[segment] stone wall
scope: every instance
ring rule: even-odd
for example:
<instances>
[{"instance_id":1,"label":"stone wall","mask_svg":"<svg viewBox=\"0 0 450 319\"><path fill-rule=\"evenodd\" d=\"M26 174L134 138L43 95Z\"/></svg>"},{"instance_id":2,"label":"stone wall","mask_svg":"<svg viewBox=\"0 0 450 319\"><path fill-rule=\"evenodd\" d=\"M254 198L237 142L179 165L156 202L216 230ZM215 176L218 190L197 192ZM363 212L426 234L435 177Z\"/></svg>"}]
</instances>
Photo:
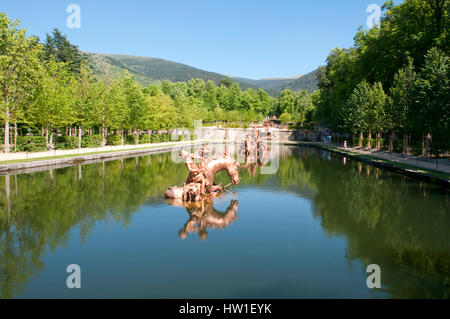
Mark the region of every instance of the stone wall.
<instances>
[{"instance_id":1,"label":"stone wall","mask_svg":"<svg viewBox=\"0 0 450 319\"><path fill-rule=\"evenodd\" d=\"M276 138L277 136L280 141L309 141L313 142L320 141L321 133L316 131L308 131L307 133L303 130L274 129L274 133ZM207 127L203 127L202 129L195 132L196 138L210 140L212 139L217 140L221 140L225 139L226 132L226 128ZM228 135L226 139L231 140L243 140L247 134L252 134L253 128L244 129L238 128L228 128Z\"/></svg>"}]
</instances>

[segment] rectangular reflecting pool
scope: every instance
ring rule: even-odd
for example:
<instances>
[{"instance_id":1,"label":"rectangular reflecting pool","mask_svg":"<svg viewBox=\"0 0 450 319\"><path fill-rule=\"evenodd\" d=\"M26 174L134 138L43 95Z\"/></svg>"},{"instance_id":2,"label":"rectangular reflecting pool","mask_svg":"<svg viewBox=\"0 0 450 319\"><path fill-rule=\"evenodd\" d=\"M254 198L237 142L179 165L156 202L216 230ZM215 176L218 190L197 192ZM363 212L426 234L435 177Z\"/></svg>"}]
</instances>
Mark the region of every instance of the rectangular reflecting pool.
<instances>
[{"instance_id":1,"label":"rectangular reflecting pool","mask_svg":"<svg viewBox=\"0 0 450 319\"><path fill-rule=\"evenodd\" d=\"M220 198L188 205L176 205L165 200L164 193L169 186L182 185L187 175L186 165L172 161L170 153L155 154L17 175L0 176L0 298L450 298L450 207L448 189L420 182L314 148L281 146L280 150L279 169L274 175L262 175L257 164L240 164L240 184L230 187ZM69 273L65 270L72 263L81 267L81 289L69 289L66 284ZM380 265L381 288L369 289L367 265ZM229 184L229 178L224 172L216 177L216 183Z\"/></svg>"}]
</instances>

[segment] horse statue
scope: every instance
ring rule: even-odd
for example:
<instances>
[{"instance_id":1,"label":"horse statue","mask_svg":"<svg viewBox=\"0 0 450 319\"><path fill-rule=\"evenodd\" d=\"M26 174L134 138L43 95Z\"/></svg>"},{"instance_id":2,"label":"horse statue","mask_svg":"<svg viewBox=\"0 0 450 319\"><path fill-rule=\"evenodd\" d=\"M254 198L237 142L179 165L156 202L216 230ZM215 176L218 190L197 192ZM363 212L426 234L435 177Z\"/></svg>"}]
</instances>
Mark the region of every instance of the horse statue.
<instances>
[{"instance_id":1,"label":"horse statue","mask_svg":"<svg viewBox=\"0 0 450 319\"><path fill-rule=\"evenodd\" d=\"M199 201L206 198L212 198L223 192L224 187L215 184L214 179L215 175L222 170L226 170L231 180L231 184L239 184L239 164L234 158L224 154L220 156L210 157L205 157L205 146L201 149L202 156L195 154L191 154L183 150L180 151L180 155L184 160L189 172L189 174L183 186L177 186L169 187L165 193L166 198L177 199L181 199L185 201ZM201 160L198 166L194 161L196 158Z\"/></svg>"}]
</instances>

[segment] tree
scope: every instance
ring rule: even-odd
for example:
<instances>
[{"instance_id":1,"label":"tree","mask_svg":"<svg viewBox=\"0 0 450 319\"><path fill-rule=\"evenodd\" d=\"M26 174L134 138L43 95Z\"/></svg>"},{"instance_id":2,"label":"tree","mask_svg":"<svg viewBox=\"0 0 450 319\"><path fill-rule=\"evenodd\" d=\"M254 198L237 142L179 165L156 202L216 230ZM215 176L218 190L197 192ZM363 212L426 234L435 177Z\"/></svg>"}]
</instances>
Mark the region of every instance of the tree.
<instances>
[{"instance_id":1,"label":"tree","mask_svg":"<svg viewBox=\"0 0 450 319\"><path fill-rule=\"evenodd\" d=\"M218 84L219 86L223 86L228 88L232 87L230 86L235 82L232 79L228 78L223 78L219 80Z\"/></svg>"},{"instance_id":2,"label":"tree","mask_svg":"<svg viewBox=\"0 0 450 319\"><path fill-rule=\"evenodd\" d=\"M376 138L377 148L380 148L380 144L381 132L383 131L384 125L385 112L384 110L386 102L386 96L383 90L382 84L379 81L369 88L369 94L367 104L365 104L366 109L364 113L365 118L365 122L368 130L368 147L370 150L371 146L372 133L376 131Z\"/></svg>"},{"instance_id":3,"label":"tree","mask_svg":"<svg viewBox=\"0 0 450 319\"><path fill-rule=\"evenodd\" d=\"M88 127L93 124L92 119L90 115L90 111L93 107L93 102L92 87L95 80L93 75L86 62L81 63L79 81L77 82L76 93L74 101L74 119L73 124L78 124L78 147L81 148L81 144L83 131L83 127Z\"/></svg>"},{"instance_id":4,"label":"tree","mask_svg":"<svg viewBox=\"0 0 450 319\"><path fill-rule=\"evenodd\" d=\"M40 125L45 128L46 136L46 145L53 146L52 131L55 127L62 127L71 123L72 119L72 105L74 90L75 79L70 75L66 63L60 63L51 59L41 66L41 71L39 77L38 93L31 109L29 112L33 118L33 122Z\"/></svg>"},{"instance_id":5,"label":"tree","mask_svg":"<svg viewBox=\"0 0 450 319\"><path fill-rule=\"evenodd\" d=\"M355 134L359 132L360 134L359 146L362 147L363 133L368 132L368 148L371 148L372 133L377 131L377 147L379 147L379 141L384 122L384 107L387 100L380 82L371 85L365 81L361 81L355 88L348 101L342 110L342 115L345 120L342 128Z\"/></svg>"},{"instance_id":6,"label":"tree","mask_svg":"<svg viewBox=\"0 0 450 319\"><path fill-rule=\"evenodd\" d=\"M391 100L387 103L386 112L386 127L391 132L389 140L389 149L392 150L393 146L394 132L403 132L403 149L405 152L408 148L408 135L413 127L413 122L417 125L420 121L415 121L411 118L418 118L418 114L412 111L416 100L416 82L417 78L412 59L409 59L408 65L398 71L394 78L393 85L390 89Z\"/></svg>"},{"instance_id":7,"label":"tree","mask_svg":"<svg viewBox=\"0 0 450 319\"><path fill-rule=\"evenodd\" d=\"M187 82L187 94L190 96L197 98L201 98L205 92L205 84L204 80L200 79L192 79Z\"/></svg>"},{"instance_id":8,"label":"tree","mask_svg":"<svg viewBox=\"0 0 450 319\"><path fill-rule=\"evenodd\" d=\"M418 94L415 109L423 122L423 126L427 132L431 133L433 139L431 147L432 152L436 155L443 153L450 149L450 110L449 103L450 99L449 76L449 57L443 52L436 48L432 48L426 56L424 65L420 73L420 78L417 84Z\"/></svg>"},{"instance_id":9,"label":"tree","mask_svg":"<svg viewBox=\"0 0 450 319\"><path fill-rule=\"evenodd\" d=\"M26 37L26 30L17 28L21 25L17 19L11 22L5 13L0 12L0 108L5 125L4 144L5 153L10 151L10 143L9 139L10 131L10 120L16 121L21 109L26 101L33 93L37 67L39 62L38 56L42 48L34 37Z\"/></svg>"},{"instance_id":10,"label":"tree","mask_svg":"<svg viewBox=\"0 0 450 319\"><path fill-rule=\"evenodd\" d=\"M114 81L110 87L106 94L104 107L104 123L107 128L111 128L116 130L121 129L124 127L129 111L126 102L124 93L119 81Z\"/></svg>"},{"instance_id":11,"label":"tree","mask_svg":"<svg viewBox=\"0 0 450 319\"><path fill-rule=\"evenodd\" d=\"M363 139L364 133L367 129L366 117L365 113L368 107L367 108L370 86L366 81L363 81L357 85L350 96L349 100L347 102L341 110L342 113L341 116L344 120L341 128L345 131L349 131L355 135L359 133L360 136L359 141L359 147L363 147Z\"/></svg>"},{"instance_id":12,"label":"tree","mask_svg":"<svg viewBox=\"0 0 450 319\"><path fill-rule=\"evenodd\" d=\"M111 112L111 106L108 101L109 91L112 87L102 79L97 81L93 82L90 88L90 93L92 101L91 106L87 111L86 117L91 126L95 126L100 127L100 131L103 138L103 142L105 142L107 125Z\"/></svg>"},{"instance_id":13,"label":"tree","mask_svg":"<svg viewBox=\"0 0 450 319\"><path fill-rule=\"evenodd\" d=\"M125 103L128 113L126 125L129 129L133 130L136 135L136 143L140 143L139 142L140 129L143 128L145 122L146 112L144 96L141 88L132 78L127 71L124 76L120 80L120 84L123 94L125 97Z\"/></svg>"},{"instance_id":14,"label":"tree","mask_svg":"<svg viewBox=\"0 0 450 319\"><path fill-rule=\"evenodd\" d=\"M342 109L345 105L357 84L361 82L364 78L358 70L358 52L355 48L347 49L342 49L336 48L331 52L327 58L327 66L319 69L317 77L319 82L318 86L321 94L320 103L317 105L318 109L318 117L322 120L329 122L332 129L339 130L342 126L344 119L340 116L343 114Z\"/></svg>"},{"instance_id":15,"label":"tree","mask_svg":"<svg viewBox=\"0 0 450 319\"><path fill-rule=\"evenodd\" d=\"M302 90L296 95L295 108L294 115L293 117L294 121L299 122L304 122L306 119L306 115L312 108L312 103L310 95L307 90Z\"/></svg>"},{"instance_id":16,"label":"tree","mask_svg":"<svg viewBox=\"0 0 450 319\"><path fill-rule=\"evenodd\" d=\"M295 110L296 94L289 89L286 89L281 92L279 99L279 114L287 113L292 114L293 114Z\"/></svg>"},{"instance_id":17,"label":"tree","mask_svg":"<svg viewBox=\"0 0 450 319\"><path fill-rule=\"evenodd\" d=\"M84 54L79 51L77 46L70 43L65 35L62 34L59 30L55 28L50 36L50 34L46 34L46 41L44 47L44 60L47 61L53 59L58 62L62 62L67 63L69 69L71 73L79 74L80 72L82 63L87 59Z\"/></svg>"},{"instance_id":18,"label":"tree","mask_svg":"<svg viewBox=\"0 0 450 319\"><path fill-rule=\"evenodd\" d=\"M285 112L279 117L281 118L279 118L282 124L285 125L292 121L292 117L290 113Z\"/></svg>"},{"instance_id":19,"label":"tree","mask_svg":"<svg viewBox=\"0 0 450 319\"><path fill-rule=\"evenodd\" d=\"M218 105L218 103L216 93L216 88L214 83L212 80L208 80L205 87L205 92L203 96L204 104L209 111L214 110Z\"/></svg>"},{"instance_id":20,"label":"tree","mask_svg":"<svg viewBox=\"0 0 450 319\"><path fill-rule=\"evenodd\" d=\"M395 6L392 1L387 1L383 7L384 13L379 27L368 30L359 29L354 39L354 46L349 49L334 49L327 58L327 66L318 69L317 76L319 82L320 98L318 99L316 115L318 119L325 121L334 129L354 132L357 128L364 132L360 126L367 123L365 130L370 136L374 129L378 134L383 130L390 131L389 147L392 151L395 133L403 133L404 151L409 152L411 144L416 146L421 139L423 145L424 133L430 135L432 127L436 125L442 128L435 130L443 133L433 134L433 142L443 153L443 148L448 148L443 141L449 140L445 137L446 110L442 107L448 103L445 91L446 85L444 71L446 62L434 53L434 63L430 63L429 50L433 49L445 53L449 51L448 14L449 0L405 0L402 4ZM362 108L356 106L355 88L363 81L370 83L381 83L381 87L372 87L369 91L385 102L383 107L376 105L379 110L367 109L371 112L364 114L368 121L360 120ZM436 85L428 86L426 78L434 78ZM442 89L440 93L431 87L437 88L437 81ZM436 109L440 117L433 113ZM384 92L388 92L390 96L385 96ZM421 70L420 75L414 70Z\"/></svg>"},{"instance_id":21,"label":"tree","mask_svg":"<svg viewBox=\"0 0 450 319\"><path fill-rule=\"evenodd\" d=\"M257 92L259 102L256 106L255 111L260 114L264 115L262 116L267 116L273 107L274 101L275 100L271 97L269 95L266 91L262 89L258 89Z\"/></svg>"},{"instance_id":22,"label":"tree","mask_svg":"<svg viewBox=\"0 0 450 319\"><path fill-rule=\"evenodd\" d=\"M155 130L164 130L174 128L178 121L178 115L177 108L173 104L172 100L166 95L160 96L146 96L146 105L148 108L148 112L150 115L148 119L148 124L150 129Z\"/></svg>"}]
</instances>

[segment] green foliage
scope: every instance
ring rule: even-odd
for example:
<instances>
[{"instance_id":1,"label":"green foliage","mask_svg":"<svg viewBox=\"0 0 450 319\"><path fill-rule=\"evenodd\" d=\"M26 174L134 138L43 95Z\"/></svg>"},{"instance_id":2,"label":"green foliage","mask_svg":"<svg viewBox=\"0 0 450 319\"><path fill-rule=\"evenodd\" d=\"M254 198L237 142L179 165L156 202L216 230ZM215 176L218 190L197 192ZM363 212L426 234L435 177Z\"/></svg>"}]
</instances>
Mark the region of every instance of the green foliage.
<instances>
[{"instance_id":1,"label":"green foliage","mask_svg":"<svg viewBox=\"0 0 450 319\"><path fill-rule=\"evenodd\" d=\"M44 46L44 50L43 54L46 61L54 59L57 62L63 63L67 63L69 69L71 73L79 74L82 63L86 58L82 52L78 50L77 46L72 44L68 41L66 36L62 34L59 30L55 28L52 33L46 35L46 41Z\"/></svg>"},{"instance_id":2,"label":"green foliage","mask_svg":"<svg viewBox=\"0 0 450 319\"><path fill-rule=\"evenodd\" d=\"M22 152L30 152L45 151L46 149L45 137L39 136L18 136L17 139L17 151Z\"/></svg>"},{"instance_id":3,"label":"green foliage","mask_svg":"<svg viewBox=\"0 0 450 319\"><path fill-rule=\"evenodd\" d=\"M160 136L161 138L161 135L159 134L152 134L150 137L151 144L152 143L159 143L161 140Z\"/></svg>"},{"instance_id":4,"label":"green foliage","mask_svg":"<svg viewBox=\"0 0 450 319\"><path fill-rule=\"evenodd\" d=\"M229 78L224 78L220 79L218 83L220 87L221 86L224 86L228 88L230 88L232 86L233 82L233 80Z\"/></svg>"},{"instance_id":5,"label":"green foliage","mask_svg":"<svg viewBox=\"0 0 450 319\"><path fill-rule=\"evenodd\" d=\"M58 149L73 149L78 148L78 137L74 136L57 136L56 139L55 148Z\"/></svg>"},{"instance_id":6,"label":"green foliage","mask_svg":"<svg viewBox=\"0 0 450 319\"><path fill-rule=\"evenodd\" d=\"M448 19L448 0L406 0L395 7L391 1L383 6L385 12L380 26L366 31L361 29L356 34L354 47L347 49L334 49L327 58L327 65L319 69L318 74L320 98L315 99L315 116L319 119L331 124L331 128L337 131L353 133L376 133L381 132L403 134L412 134L414 139L429 133L434 137L431 147L433 153L438 154L446 153L450 148L450 120L448 72L449 56ZM409 139L405 139L404 149L408 149ZM412 140L411 144L416 144L417 140Z\"/></svg>"},{"instance_id":7,"label":"green foliage","mask_svg":"<svg viewBox=\"0 0 450 319\"><path fill-rule=\"evenodd\" d=\"M100 135L85 135L87 136L83 136L82 139L81 146L84 148L92 148L99 147L102 145L103 137Z\"/></svg>"},{"instance_id":8,"label":"green foliage","mask_svg":"<svg viewBox=\"0 0 450 319\"><path fill-rule=\"evenodd\" d=\"M137 144L137 136L134 134L129 134L131 135L126 135L125 140L125 144L127 144L132 145Z\"/></svg>"},{"instance_id":9,"label":"green foliage","mask_svg":"<svg viewBox=\"0 0 450 319\"><path fill-rule=\"evenodd\" d=\"M425 58L425 63L421 71L419 80L417 82L417 101L414 111L417 112L421 120L417 122L422 124L422 132L429 132L433 135L433 139L431 147L433 154L440 154L450 149L450 109L449 105L450 97L449 67L450 61L449 57L442 51L436 48L431 48Z\"/></svg>"},{"instance_id":10,"label":"green foliage","mask_svg":"<svg viewBox=\"0 0 450 319\"><path fill-rule=\"evenodd\" d=\"M106 143L106 145L117 146L122 144L122 139L120 135L108 135Z\"/></svg>"},{"instance_id":11,"label":"green foliage","mask_svg":"<svg viewBox=\"0 0 450 319\"><path fill-rule=\"evenodd\" d=\"M125 71L131 74L140 84L144 86L166 80L173 82L186 82L192 79L201 79L204 81L212 81L217 84L224 78L232 82L236 81L230 78L226 78L221 74L205 71L186 65L161 59L126 55L111 55L88 53L87 56L95 73L102 77L114 75L119 78ZM250 84L245 81L238 81L240 86L245 89L250 88L258 89L257 87Z\"/></svg>"},{"instance_id":12,"label":"green foliage","mask_svg":"<svg viewBox=\"0 0 450 319\"><path fill-rule=\"evenodd\" d=\"M150 138L152 144L153 143L161 143L170 142L172 141L171 134L152 134ZM182 138L181 134L179 138ZM186 140L185 138L182 140Z\"/></svg>"},{"instance_id":13,"label":"green foliage","mask_svg":"<svg viewBox=\"0 0 450 319\"><path fill-rule=\"evenodd\" d=\"M371 85L365 81L361 81L355 88L348 101L341 110L343 121L341 128L349 132L354 133L377 132L382 131L383 125L384 107L386 103L386 96L380 83L378 83Z\"/></svg>"},{"instance_id":14,"label":"green foliage","mask_svg":"<svg viewBox=\"0 0 450 319\"><path fill-rule=\"evenodd\" d=\"M144 135L140 135L139 138L139 144L146 144L151 143L150 135L146 134Z\"/></svg>"},{"instance_id":15,"label":"green foliage","mask_svg":"<svg viewBox=\"0 0 450 319\"><path fill-rule=\"evenodd\" d=\"M280 117L279 120L280 118L281 123L285 125L290 122L292 121L292 116L288 113L284 112Z\"/></svg>"},{"instance_id":16,"label":"green foliage","mask_svg":"<svg viewBox=\"0 0 450 319\"><path fill-rule=\"evenodd\" d=\"M355 37L354 47L347 49L334 49L327 58L327 65L307 77L317 77L319 89L310 94L307 90L297 92L287 79L262 80L273 88L277 80L286 85L277 100L264 90L241 86L242 82L216 74L193 72L192 68L162 60L120 56L89 55L92 70L74 45L56 29L42 47L34 37L27 38L17 22L11 22L3 12L0 17L1 42L6 49L1 52L0 67L0 105L7 132L11 122L45 129L52 133L76 126L85 131L89 129L116 131L166 131L176 128L193 129L194 119L210 122L220 121L224 127L245 126L252 122L258 122L271 115L278 115L282 123L324 121L336 132L375 134L393 132L400 134L413 133L413 136L433 135L431 149L437 154L449 149L449 132L448 37L446 30L448 23L447 6L441 6L443 0L406 0L398 6L385 5L381 26L367 31L359 30ZM97 58L122 71L116 75L99 80L93 59ZM152 83L144 88L139 83L139 78L162 73L161 83ZM159 136L150 138L151 142L171 139ZM14 76L8 76L11 65L16 69ZM135 144L135 136L127 138L127 143ZM305 80L305 76L295 80Z\"/></svg>"},{"instance_id":17,"label":"green foliage","mask_svg":"<svg viewBox=\"0 0 450 319\"><path fill-rule=\"evenodd\" d=\"M283 81L274 87L267 87L264 85L259 86L264 89L267 89L270 94L274 96L278 96L282 91L288 89L297 92L303 91L304 90L310 93L318 89L317 73L317 69L311 72L300 77L295 79L291 79Z\"/></svg>"},{"instance_id":18,"label":"green foliage","mask_svg":"<svg viewBox=\"0 0 450 319\"><path fill-rule=\"evenodd\" d=\"M1 117L5 125L4 138L5 152L9 152L10 141L9 140L9 128L10 122L19 122L26 116L26 108L33 100L39 72L39 57L42 47L37 41L36 37L26 37L25 29L19 29L20 22L17 20L11 22L8 16L4 13L0 11L0 109Z\"/></svg>"},{"instance_id":19,"label":"green foliage","mask_svg":"<svg viewBox=\"0 0 450 319\"><path fill-rule=\"evenodd\" d=\"M3 90L1 107L6 119L5 126L8 132L10 121L42 128L51 135L57 131L61 132L70 127L85 133L90 130L125 132L167 131L177 128L193 129L195 120L214 121L218 120L228 123L244 122L247 127L249 122L260 121L276 109L277 101L264 90L249 89L242 91L238 83L229 78L218 77L216 82L209 80L206 84L203 78L189 78L187 82L172 82L165 80L158 84L152 84L144 88L137 81L133 74L144 65L130 57L110 58L116 66L128 64L128 69L115 78L97 79L93 71L75 46L70 43L65 36L55 29L52 35L48 36L45 46L38 45L35 38L26 38L24 31L17 28L19 24L10 22L6 15L2 14L1 18L3 22L1 31L8 43L16 43L19 50L16 55L17 76L9 79L4 77L13 61L13 51L4 53L0 62L5 62L0 80ZM81 147L95 147L101 144L100 137L90 137L84 136ZM152 135L141 142L170 142L169 135ZM61 140L56 143L58 148L67 148L74 145L73 141ZM120 145L119 137L108 137L107 145ZM136 144L135 134L126 137L125 143Z\"/></svg>"},{"instance_id":20,"label":"green foliage","mask_svg":"<svg viewBox=\"0 0 450 319\"><path fill-rule=\"evenodd\" d=\"M302 122L307 121L307 116L311 122L312 118L312 115L314 111L315 107L313 104L312 96L305 90L303 90L297 93L290 90L291 89L287 89L282 91L278 101L278 105L275 114L280 115L284 113L291 115L291 120L295 122Z\"/></svg>"},{"instance_id":21,"label":"green foliage","mask_svg":"<svg viewBox=\"0 0 450 319\"><path fill-rule=\"evenodd\" d=\"M414 155L418 156L422 155L422 141L418 140L414 140L411 145L412 153Z\"/></svg>"},{"instance_id":22,"label":"green foliage","mask_svg":"<svg viewBox=\"0 0 450 319\"><path fill-rule=\"evenodd\" d=\"M395 140L394 143L393 147L393 151L399 153L403 152L403 145L402 140Z\"/></svg>"}]
</instances>

